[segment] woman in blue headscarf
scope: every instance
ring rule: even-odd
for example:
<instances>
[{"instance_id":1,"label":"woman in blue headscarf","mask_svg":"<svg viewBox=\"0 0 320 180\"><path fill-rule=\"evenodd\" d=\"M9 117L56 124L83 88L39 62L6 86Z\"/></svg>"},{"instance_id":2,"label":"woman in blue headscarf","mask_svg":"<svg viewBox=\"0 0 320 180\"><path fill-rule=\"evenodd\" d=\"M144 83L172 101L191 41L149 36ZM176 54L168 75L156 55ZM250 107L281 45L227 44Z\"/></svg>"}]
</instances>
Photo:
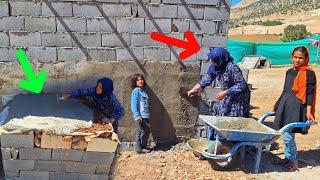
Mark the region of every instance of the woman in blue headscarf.
<instances>
[{"instance_id":1,"label":"woman in blue headscarf","mask_svg":"<svg viewBox=\"0 0 320 180\"><path fill-rule=\"evenodd\" d=\"M223 48L213 48L208 55L208 59L212 62L207 73L198 84L193 87L189 92L188 90L188 96L191 97L202 90L206 87L212 84L215 78L219 81L222 91L216 95L217 102L214 105L214 114L212 115L218 116L241 117L249 117L250 97L250 91L246 82L243 76L240 68L234 63L232 58L227 50Z\"/></svg>"},{"instance_id":2,"label":"woman in blue headscarf","mask_svg":"<svg viewBox=\"0 0 320 180\"><path fill-rule=\"evenodd\" d=\"M84 97L88 98L86 102L89 106L93 108L95 112L95 120L99 122L111 122L115 133L118 133L118 122L124 115L124 109L122 105L115 95L113 93L114 88L113 87L113 82L110 78L104 77L106 78L99 79L97 83L96 87L87 88L83 89L76 89L71 92L71 94L64 94L63 97L64 100L71 98Z\"/></svg>"}]
</instances>

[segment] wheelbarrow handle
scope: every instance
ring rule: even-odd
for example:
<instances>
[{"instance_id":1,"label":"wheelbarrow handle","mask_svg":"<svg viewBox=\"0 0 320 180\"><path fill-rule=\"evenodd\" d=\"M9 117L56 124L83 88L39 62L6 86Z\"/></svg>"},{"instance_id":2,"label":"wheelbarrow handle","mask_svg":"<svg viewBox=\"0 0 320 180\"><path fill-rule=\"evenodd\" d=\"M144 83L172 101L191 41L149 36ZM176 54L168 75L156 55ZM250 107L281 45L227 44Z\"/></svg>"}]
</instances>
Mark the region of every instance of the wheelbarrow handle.
<instances>
[{"instance_id":1,"label":"wheelbarrow handle","mask_svg":"<svg viewBox=\"0 0 320 180\"><path fill-rule=\"evenodd\" d=\"M302 128L313 125L314 124L310 121L305 121L307 122L296 122L288 124L280 129L279 132L283 134L283 133L288 131L293 128L302 127Z\"/></svg>"},{"instance_id":2,"label":"wheelbarrow handle","mask_svg":"<svg viewBox=\"0 0 320 180\"><path fill-rule=\"evenodd\" d=\"M275 112L266 112L258 121L259 123L263 123L267 118L267 117L271 116L275 116Z\"/></svg>"}]
</instances>

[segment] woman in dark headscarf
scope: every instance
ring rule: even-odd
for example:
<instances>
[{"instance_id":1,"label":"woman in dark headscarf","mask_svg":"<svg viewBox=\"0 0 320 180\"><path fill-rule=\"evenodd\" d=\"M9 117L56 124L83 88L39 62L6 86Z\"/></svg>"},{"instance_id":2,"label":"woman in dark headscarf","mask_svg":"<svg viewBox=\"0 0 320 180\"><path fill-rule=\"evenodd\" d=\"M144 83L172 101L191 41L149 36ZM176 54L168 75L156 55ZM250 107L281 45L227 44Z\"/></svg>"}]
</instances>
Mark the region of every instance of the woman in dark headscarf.
<instances>
[{"instance_id":1,"label":"woman in dark headscarf","mask_svg":"<svg viewBox=\"0 0 320 180\"><path fill-rule=\"evenodd\" d=\"M70 98L83 97L87 97L89 98L87 102L89 101L91 105L94 109L96 114L97 114L95 119L99 122L111 122L115 133L118 133L118 121L123 117L124 113L124 109L122 105L117 98L113 93L114 88L113 87L113 82L110 78L104 77L106 78L99 79L97 83L96 87L94 87L83 89L77 89L73 90L71 94L64 94L63 98L66 99Z\"/></svg>"},{"instance_id":2,"label":"woman in dark headscarf","mask_svg":"<svg viewBox=\"0 0 320 180\"><path fill-rule=\"evenodd\" d=\"M216 95L217 101L214 106L214 115L217 116L242 117L249 117L250 97L250 92L241 70L233 61L233 59L227 50L223 48L213 48L208 55L208 59L212 62L207 73L198 84L193 87L188 93L188 96L192 97L195 94L199 92L209 85L211 85L215 78L219 81L222 91Z\"/></svg>"}]
</instances>

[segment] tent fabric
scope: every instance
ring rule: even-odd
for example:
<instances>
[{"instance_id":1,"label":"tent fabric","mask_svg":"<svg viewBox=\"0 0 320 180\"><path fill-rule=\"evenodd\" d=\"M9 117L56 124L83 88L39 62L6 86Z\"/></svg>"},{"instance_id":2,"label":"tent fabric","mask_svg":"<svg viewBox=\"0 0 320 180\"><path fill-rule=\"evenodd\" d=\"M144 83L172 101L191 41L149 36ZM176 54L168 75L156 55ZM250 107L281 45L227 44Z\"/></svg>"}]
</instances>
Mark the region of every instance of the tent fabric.
<instances>
[{"instance_id":1,"label":"tent fabric","mask_svg":"<svg viewBox=\"0 0 320 180\"><path fill-rule=\"evenodd\" d=\"M313 46L311 43L312 40L320 40L320 36L313 36L308 38L296 41L290 42L252 42L242 41L230 39L228 41L227 48L234 59L235 62L240 62L245 55L260 55L265 57L274 65L280 65L291 64L291 53L294 48L298 46L305 46L309 49L310 55L310 63L315 63L317 51L317 47ZM318 62L319 64L319 59Z\"/></svg>"}]
</instances>

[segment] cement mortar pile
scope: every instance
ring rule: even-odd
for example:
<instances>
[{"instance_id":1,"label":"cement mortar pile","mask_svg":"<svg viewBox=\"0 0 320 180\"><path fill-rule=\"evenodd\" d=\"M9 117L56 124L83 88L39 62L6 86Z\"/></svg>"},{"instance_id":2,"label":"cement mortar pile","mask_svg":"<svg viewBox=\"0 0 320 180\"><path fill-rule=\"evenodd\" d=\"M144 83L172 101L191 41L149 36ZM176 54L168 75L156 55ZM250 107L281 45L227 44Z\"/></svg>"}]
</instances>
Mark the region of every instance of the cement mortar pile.
<instances>
[{"instance_id":1,"label":"cement mortar pile","mask_svg":"<svg viewBox=\"0 0 320 180\"><path fill-rule=\"evenodd\" d=\"M7 123L0 127L0 132L11 133L23 133L28 132L33 130L44 131L42 132L48 131L54 134L59 135L68 135L74 132L78 129L83 128L88 128L92 127L92 123L91 121L89 122L78 120L64 118L52 117L43 117L31 116L27 116L21 119L15 118L11 120Z\"/></svg>"}]
</instances>

